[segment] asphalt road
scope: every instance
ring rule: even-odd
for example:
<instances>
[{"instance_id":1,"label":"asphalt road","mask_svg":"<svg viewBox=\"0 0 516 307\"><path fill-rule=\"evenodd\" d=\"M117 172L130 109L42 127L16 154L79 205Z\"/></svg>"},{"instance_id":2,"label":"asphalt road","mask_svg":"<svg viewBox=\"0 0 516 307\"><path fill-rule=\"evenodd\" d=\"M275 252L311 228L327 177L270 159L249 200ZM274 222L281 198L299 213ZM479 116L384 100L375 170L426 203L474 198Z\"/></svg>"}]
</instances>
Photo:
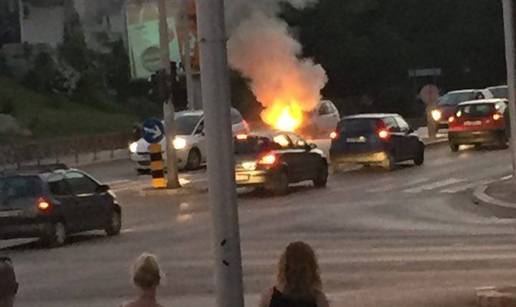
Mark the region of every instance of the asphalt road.
<instances>
[{"instance_id":1,"label":"asphalt road","mask_svg":"<svg viewBox=\"0 0 516 307\"><path fill-rule=\"evenodd\" d=\"M239 201L245 285L247 306L256 306L258 295L273 282L278 257L287 243L296 240L305 240L314 246L319 256L325 289L334 306L380 307L385 306L475 306L474 288L483 286L513 284L516 273L516 242L514 220L494 218L487 209L473 205L470 192L476 185L508 175L510 168L509 151L468 150L452 154L445 145L428 149L426 163L423 167L403 166L391 173L376 169L361 169L331 176L328 188L320 190L304 185L292 188L288 197L270 197L249 193L240 194ZM86 168L102 180L116 183L117 193L124 210L124 231L119 237L106 238L102 233L93 232L71 238L65 247L46 250L33 241L0 241L0 254L13 257L21 286L16 306L41 307L72 306L118 306L134 294L129 275L130 262L141 252L148 251L158 254L167 277L160 291L165 306L201 307L213 305L213 281L210 215L207 194L142 198L138 192L145 180L134 175L126 160ZM204 180L203 171L181 175L192 180Z\"/></svg>"}]
</instances>

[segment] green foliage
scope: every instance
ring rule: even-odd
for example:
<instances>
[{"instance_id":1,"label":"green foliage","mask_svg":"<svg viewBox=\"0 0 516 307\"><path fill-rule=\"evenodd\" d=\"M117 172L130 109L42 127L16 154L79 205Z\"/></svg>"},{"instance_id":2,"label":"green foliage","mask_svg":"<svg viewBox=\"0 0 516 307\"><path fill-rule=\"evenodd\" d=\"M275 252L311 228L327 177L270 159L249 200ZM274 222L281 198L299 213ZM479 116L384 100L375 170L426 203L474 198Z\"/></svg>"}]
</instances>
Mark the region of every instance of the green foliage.
<instances>
[{"instance_id":1,"label":"green foliage","mask_svg":"<svg viewBox=\"0 0 516 307\"><path fill-rule=\"evenodd\" d=\"M45 94L35 92L24 87L7 78L0 77L0 97L3 97L4 101L11 101L12 112L10 112L24 127L28 127L36 138L80 135L89 134L95 134L120 131L130 131L132 123L137 122L137 117L129 114L119 109L115 111L104 111L76 102L65 97ZM59 109L51 106L56 103L60 103ZM0 110L3 102L0 99Z\"/></svg>"},{"instance_id":2,"label":"green foliage","mask_svg":"<svg viewBox=\"0 0 516 307\"><path fill-rule=\"evenodd\" d=\"M14 115L15 108L14 106L13 99L9 97L1 97L0 104L0 113Z\"/></svg>"},{"instance_id":3,"label":"green foliage","mask_svg":"<svg viewBox=\"0 0 516 307\"><path fill-rule=\"evenodd\" d=\"M63 41L59 48L60 56L70 65L79 72L87 70L91 62L89 50L88 50L84 34L78 13L73 8L72 11L65 22L63 36Z\"/></svg>"},{"instance_id":4,"label":"green foliage","mask_svg":"<svg viewBox=\"0 0 516 307\"><path fill-rule=\"evenodd\" d=\"M59 81L61 76L58 70L55 62L51 56L47 53L41 51L36 57L33 64L33 68L27 72L22 82L26 86L37 91L44 92L52 92L55 88L59 88Z\"/></svg>"}]
</instances>

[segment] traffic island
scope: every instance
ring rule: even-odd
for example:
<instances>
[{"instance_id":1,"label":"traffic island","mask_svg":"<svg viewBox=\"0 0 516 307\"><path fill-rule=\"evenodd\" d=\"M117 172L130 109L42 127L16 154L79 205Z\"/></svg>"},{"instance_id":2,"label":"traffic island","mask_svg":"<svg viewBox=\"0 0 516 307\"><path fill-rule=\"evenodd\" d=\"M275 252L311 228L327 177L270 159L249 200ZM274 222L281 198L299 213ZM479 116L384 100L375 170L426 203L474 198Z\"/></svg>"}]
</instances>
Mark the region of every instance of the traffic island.
<instances>
[{"instance_id":1,"label":"traffic island","mask_svg":"<svg viewBox=\"0 0 516 307\"><path fill-rule=\"evenodd\" d=\"M477 302L479 307L516 307L516 287L484 287L482 288L477 288L476 290Z\"/></svg>"},{"instance_id":2,"label":"traffic island","mask_svg":"<svg viewBox=\"0 0 516 307\"><path fill-rule=\"evenodd\" d=\"M185 182L181 180L182 187L177 189L161 188L158 189L150 187L143 188L140 192L140 196L144 197L149 196L166 196L187 195L200 194L208 192L208 188L207 181L203 180L204 181L190 182Z\"/></svg>"},{"instance_id":3,"label":"traffic island","mask_svg":"<svg viewBox=\"0 0 516 307\"><path fill-rule=\"evenodd\" d=\"M483 185L476 188L473 195L473 200L475 204L484 206L490 209L495 216L502 218L516 218L516 183L512 177L507 177L497 181L493 182L489 184Z\"/></svg>"}]
</instances>

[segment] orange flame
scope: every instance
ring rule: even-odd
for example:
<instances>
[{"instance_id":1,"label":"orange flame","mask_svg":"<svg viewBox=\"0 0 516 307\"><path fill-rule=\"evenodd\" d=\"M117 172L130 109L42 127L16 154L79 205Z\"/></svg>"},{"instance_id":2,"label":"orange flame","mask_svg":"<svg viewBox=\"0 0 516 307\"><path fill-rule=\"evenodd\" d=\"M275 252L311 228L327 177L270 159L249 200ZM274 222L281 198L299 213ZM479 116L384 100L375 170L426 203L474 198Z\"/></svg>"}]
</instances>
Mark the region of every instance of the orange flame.
<instances>
[{"instance_id":1,"label":"orange flame","mask_svg":"<svg viewBox=\"0 0 516 307\"><path fill-rule=\"evenodd\" d=\"M262 118L264 122L278 130L292 132L299 128L302 123L303 119L303 112L300 106L297 102L292 102L287 104L277 99L271 106L264 110L262 114Z\"/></svg>"}]
</instances>

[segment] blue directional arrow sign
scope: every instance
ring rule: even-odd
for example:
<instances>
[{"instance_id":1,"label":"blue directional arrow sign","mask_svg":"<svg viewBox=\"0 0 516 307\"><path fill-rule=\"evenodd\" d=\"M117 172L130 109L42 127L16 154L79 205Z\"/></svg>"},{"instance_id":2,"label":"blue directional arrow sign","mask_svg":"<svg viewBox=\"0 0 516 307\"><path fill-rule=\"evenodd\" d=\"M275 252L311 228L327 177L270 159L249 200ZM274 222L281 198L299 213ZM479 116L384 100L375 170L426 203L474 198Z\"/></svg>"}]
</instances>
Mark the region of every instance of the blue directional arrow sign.
<instances>
[{"instance_id":1,"label":"blue directional arrow sign","mask_svg":"<svg viewBox=\"0 0 516 307\"><path fill-rule=\"evenodd\" d=\"M155 144L160 142L163 138L165 134L164 126L160 119L153 118L149 118L144 121L143 126L143 137L148 143Z\"/></svg>"}]
</instances>

